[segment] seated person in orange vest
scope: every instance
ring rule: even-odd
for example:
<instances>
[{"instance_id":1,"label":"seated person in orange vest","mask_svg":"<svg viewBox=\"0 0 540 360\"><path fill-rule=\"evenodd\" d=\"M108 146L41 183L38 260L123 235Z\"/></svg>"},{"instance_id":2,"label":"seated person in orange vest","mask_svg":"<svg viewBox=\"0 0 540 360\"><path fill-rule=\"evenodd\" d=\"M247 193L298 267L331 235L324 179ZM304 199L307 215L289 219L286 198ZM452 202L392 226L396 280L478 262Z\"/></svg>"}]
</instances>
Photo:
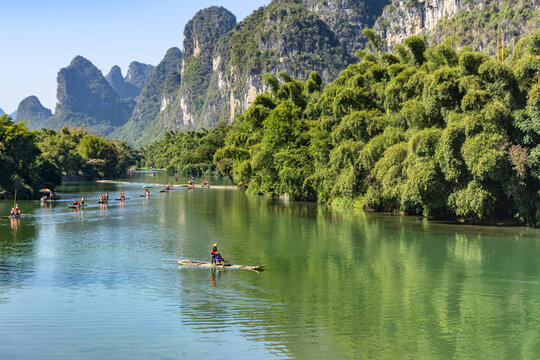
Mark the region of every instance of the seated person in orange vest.
<instances>
[{"instance_id":1,"label":"seated person in orange vest","mask_svg":"<svg viewBox=\"0 0 540 360\"><path fill-rule=\"evenodd\" d=\"M212 264L218 264L222 265L224 264L224 260L223 258L218 251L217 246L217 244L214 244L211 250L212 262Z\"/></svg>"}]
</instances>

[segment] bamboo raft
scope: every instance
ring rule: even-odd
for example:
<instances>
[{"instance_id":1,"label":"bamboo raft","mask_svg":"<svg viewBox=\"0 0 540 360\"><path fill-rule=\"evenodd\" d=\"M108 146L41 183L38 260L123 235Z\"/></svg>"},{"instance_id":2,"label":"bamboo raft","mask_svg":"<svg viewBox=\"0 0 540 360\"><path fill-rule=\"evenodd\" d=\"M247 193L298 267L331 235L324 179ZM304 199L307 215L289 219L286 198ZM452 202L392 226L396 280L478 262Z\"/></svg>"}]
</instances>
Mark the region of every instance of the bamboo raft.
<instances>
[{"instance_id":1,"label":"bamboo raft","mask_svg":"<svg viewBox=\"0 0 540 360\"><path fill-rule=\"evenodd\" d=\"M5 216L0 216L0 218L7 219L15 219L31 217L31 214L19 214L21 215L17 215L11 216L13 215Z\"/></svg>"},{"instance_id":2,"label":"bamboo raft","mask_svg":"<svg viewBox=\"0 0 540 360\"><path fill-rule=\"evenodd\" d=\"M201 261L187 260L177 260L179 265L192 266L211 268L235 269L242 269L255 271L260 270L264 270L265 265L250 266L242 265L222 264L224 265L213 264L210 262Z\"/></svg>"},{"instance_id":3,"label":"bamboo raft","mask_svg":"<svg viewBox=\"0 0 540 360\"><path fill-rule=\"evenodd\" d=\"M87 206L88 205L69 205L68 207L73 209L78 208L76 209L80 208L83 208Z\"/></svg>"}]
</instances>

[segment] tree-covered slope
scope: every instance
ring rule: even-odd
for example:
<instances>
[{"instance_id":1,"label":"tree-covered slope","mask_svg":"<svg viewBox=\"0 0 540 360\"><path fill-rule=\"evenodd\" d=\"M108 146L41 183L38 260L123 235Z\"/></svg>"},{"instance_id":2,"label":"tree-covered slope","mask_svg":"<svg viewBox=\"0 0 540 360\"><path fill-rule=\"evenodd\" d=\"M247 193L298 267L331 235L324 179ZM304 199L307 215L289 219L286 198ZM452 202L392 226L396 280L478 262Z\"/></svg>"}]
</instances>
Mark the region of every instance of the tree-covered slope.
<instances>
[{"instance_id":1,"label":"tree-covered slope","mask_svg":"<svg viewBox=\"0 0 540 360\"><path fill-rule=\"evenodd\" d=\"M134 85L125 81L124 77L122 75L121 70L119 66L115 65L111 69L105 78L109 84L118 95L123 98L136 98L140 93L141 89Z\"/></svg>"},{"instance_id":2,"label":"tree-covered slope","mask_svg":"<svg viewBox=\"0 0 540 360\"><path fill-rule=\"evenodd\" d=\"M362 35L362 30L366 27L372 27L382 13L385 6L390 3L390 0L298 0L297 2L304 4L308 10L317 15L320 19L324 21L336 35L348 53L352 55L359 49L364 47L366 40Z\"/></svg>"},{"instance_id":3,"label":"tree-covered slope","mask_svg":"<svg viewBox=\"0 0 540 360\"><path fill-rule=\"evenodd\" d=\"M400 43L406 38L413 35L426 34L435 43L443 41L452 36L456 36L461 46L473 46L474 50L486 51L492 54L497 53L497 46L501 47L503 40L507 47L513 47L518 39L538 27L540 19L540 3L536 1L524 0L506 0L494 1L472 0L440 0L436 2L428 0L417 0L404 2L400 0L394 0L386 8L376 24L376 28L388 47Z\"/></svg>"},{"instance_id":4,"label":"tree-covered slope","mask_svg":"<svg viewBox=\"0 0 540 360\"><path fill-rule=\"evenodd\" d=\"M17 112L17 117L13 120L17 123L24 120L27 126L31 129L41 129L45 123L52 115L51 110L43 107L39 100L36 96L29 96L21 101L18 107Z\"/></svg>"},{"instance_id":5,"label":"tree-covered slope","mask_svg":"<svg viewBox=\"0 0 540 360\"><path fill-rule=\"evenodd\" d=\"M267 73L276 74L281 71L286 71L296 77L305 79L312 70L319 71L325 83L334 79L340 71L353 61L336 36L325 23L302 4L283 2L273 2L268 6L256 11L242 22L236 25L234 30L221 37L213 57L214 70L202 110L196 117L198 126L211 127L221 120L232 121L236 113L244 111L252 102L257 94L264 90L263 75Z\"/></svg>"},{"instance_id":6,"label":"tree-covered slope","mask_svg":"<svg viewBox=\"0 0 540 360\"><path fill-rule=\"evenodd\" d=\"M131 115L134 107L134 101L130 99L122 99L112 88L106 80L100 70L95 67L91 62L81 56L76 56L68 67L61 69L58 74L57 103L54 115L45 122L44 126L55 129L68 125L75 127L84 125L88 128L103 134L109 134L116 128L125 124Z\"/></svg>"},{"instance_id":7,"label":"tree-covered slope","mask_svg":"<svg viewBox=\"0 0 540 360\"><path fill-rule=\"evenodd\" d=\"M540 221L540 86L537 79L540 69L540 31L536 31L521 42L518 50L504 60L465 48L458 51L451 40L429 48L423 38L416 36L407 39L403 45L395 46L394 53L360 52L362 61L343 70L339 77L321 92L317 74L304 83L282 74L280 82L271 76L266 79L273 91L258 96L253 104L233 125L227 136L224 147L216 152L214 159L219 169L252 192L279 195L286 194L293 198L353 204L381 211L398 211L435 217L450 217L508 219L534 225Z\"/></svg>"},{"instance_id":8,"label":"tree-covered slope","mask_svg":"<svg viewBox=\"0 0 540 360\"><path fill-rule=\"evenodd\" d=\"M154 69L154 65L145 64L135 61L130 63L125 79L126 82L131 84L135 86L140 89L144 88L145 83L152 73Z\"/></svg>"},{"instance_id":9,"label":"tree-covered slope","mask_svg":"<svg viewBox=\"0 0 540 360\"><path fill-rule=\"evenodd\" d=\"M230 31L236 23L236 19L234 15L223 7L214 6L200 11L186 24L184 31L184 42L181 84L177 92L168 102L166 107L155 121L164 125L162 127L170 129L200 127L197 119L205 102L208 88L213 71L213 58L216 46L221 36Z\"/></svg>"},{"instance_id":10,"label":"tree-covered slope","mask_svg":"<svg viewBox=\"0 0 540 360\"><path fill-rule=\"evenodd\" d=\"M166 107L168 98L178 90L179 84L182 60L182 54L179 48L170 48L166 54L163 60L156 66L142 90L130 120L121 128L114 133L114 137L120 138L134 144L148 143L164 131L154 121L161 111Z\"/></svg>"}]
</instances>

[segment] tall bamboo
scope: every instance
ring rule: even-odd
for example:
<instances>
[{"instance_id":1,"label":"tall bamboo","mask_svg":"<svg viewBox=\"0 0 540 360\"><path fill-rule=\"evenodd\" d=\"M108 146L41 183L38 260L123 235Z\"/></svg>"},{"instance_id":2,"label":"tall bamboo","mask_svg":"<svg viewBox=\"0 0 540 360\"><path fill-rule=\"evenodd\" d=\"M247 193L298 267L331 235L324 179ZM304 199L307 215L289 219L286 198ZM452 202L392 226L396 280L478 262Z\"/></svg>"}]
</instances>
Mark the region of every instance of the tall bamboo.
<instances>
[{"instance_id":1,"label":"tall bamboo","mask_svg":"<svg viewBox=\"0 0 540 360\"><path fill-rule=\"evenodd\" d=\"M497 42L497 49L496 53L497 57L497 62L500 62L500 56L499 58L500 50L500 24L498 24Z\"/></svg>"},{"instance_id":2,"label":"tall bamboo","mask_svg":"<svg viewBox=\"0 0 540 360\"><path fill-rule=\"evenodd\" d=\"M504 63L504 28L501 33L501 41L502 45L501 58L501 62Z\"/></svg>"}]
</instances>

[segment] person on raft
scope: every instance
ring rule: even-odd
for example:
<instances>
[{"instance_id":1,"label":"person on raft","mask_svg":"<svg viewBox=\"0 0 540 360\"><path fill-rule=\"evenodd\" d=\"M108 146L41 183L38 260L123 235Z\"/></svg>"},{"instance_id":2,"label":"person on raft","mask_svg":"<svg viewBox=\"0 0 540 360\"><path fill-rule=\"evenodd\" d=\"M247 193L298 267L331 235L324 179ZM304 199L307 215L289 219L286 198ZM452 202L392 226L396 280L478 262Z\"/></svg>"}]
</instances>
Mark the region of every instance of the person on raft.
<instances>
[{"instance_id":1,"label":"person on raft","mask_svg":"<svg viewBox=\"0 0 540 360\"><path fill-rule=\"evenodd\" d=\"M213 244L211 251L210 251L212 259L212 264L218 264L222 265L224 264L224 260L223 258L218 251L217 246L217 244Z\"/></svg>"},{"instance_id":2,"label":"person on raft","mask_svg":"<svg viewBox=\"0 0 540 360\"><path fill-rule=\"evenodd\" d=\"M73 204L71 205L76 206L80 206L80 202L78 200L74 200Z\"/></svg>"},{"instance_id":3,"label":"person on raft","mask_svg":"<svg viewBox=\"0 0 540 360\"><path fill-rule=\"evenodd\" d=\"M85 201L85 197L82 197L80 202L79 205L84 206Z\"/></svg>"},{"instance_id":4,"label":"person on raft","mask_svg":"<svg viewBox=\"0 0 540 360\"><path fill-rule=\"evenodd\" d=\"M121 199L125 199L125 193L122 191L121 190L120 197Z\"/></svg>"},{"instance_id":5,"label":"person on raft","mask_svg":"<svg viewBox=\"0 0 540 360\"><path fill-rule=\"evenodd\" d=\"M10 214L12 216L18 216L20 215L20 211L18 207L18 205L15 206L17 207L12 208Z\"/></svg>"},{"instance_id":6,"label":"person on raft","mask_svg":"<svg viewBox=\"0 0 540 360\"><path fill-rule=\"evenodd\" d=\"M107 191L106 195L106 199L108 202L109 198L109 194Z\"/></svg>"},{"instance_id":7,"label":"person on raft","mask_svg":"<svg viewBox=\"0 0 540 360\"><path fill-rule=\"evenodd\" d=\"M150 190L147 188L145 188L145 194L146 196L150 195Z\"/></svg>"}]
</instances>

